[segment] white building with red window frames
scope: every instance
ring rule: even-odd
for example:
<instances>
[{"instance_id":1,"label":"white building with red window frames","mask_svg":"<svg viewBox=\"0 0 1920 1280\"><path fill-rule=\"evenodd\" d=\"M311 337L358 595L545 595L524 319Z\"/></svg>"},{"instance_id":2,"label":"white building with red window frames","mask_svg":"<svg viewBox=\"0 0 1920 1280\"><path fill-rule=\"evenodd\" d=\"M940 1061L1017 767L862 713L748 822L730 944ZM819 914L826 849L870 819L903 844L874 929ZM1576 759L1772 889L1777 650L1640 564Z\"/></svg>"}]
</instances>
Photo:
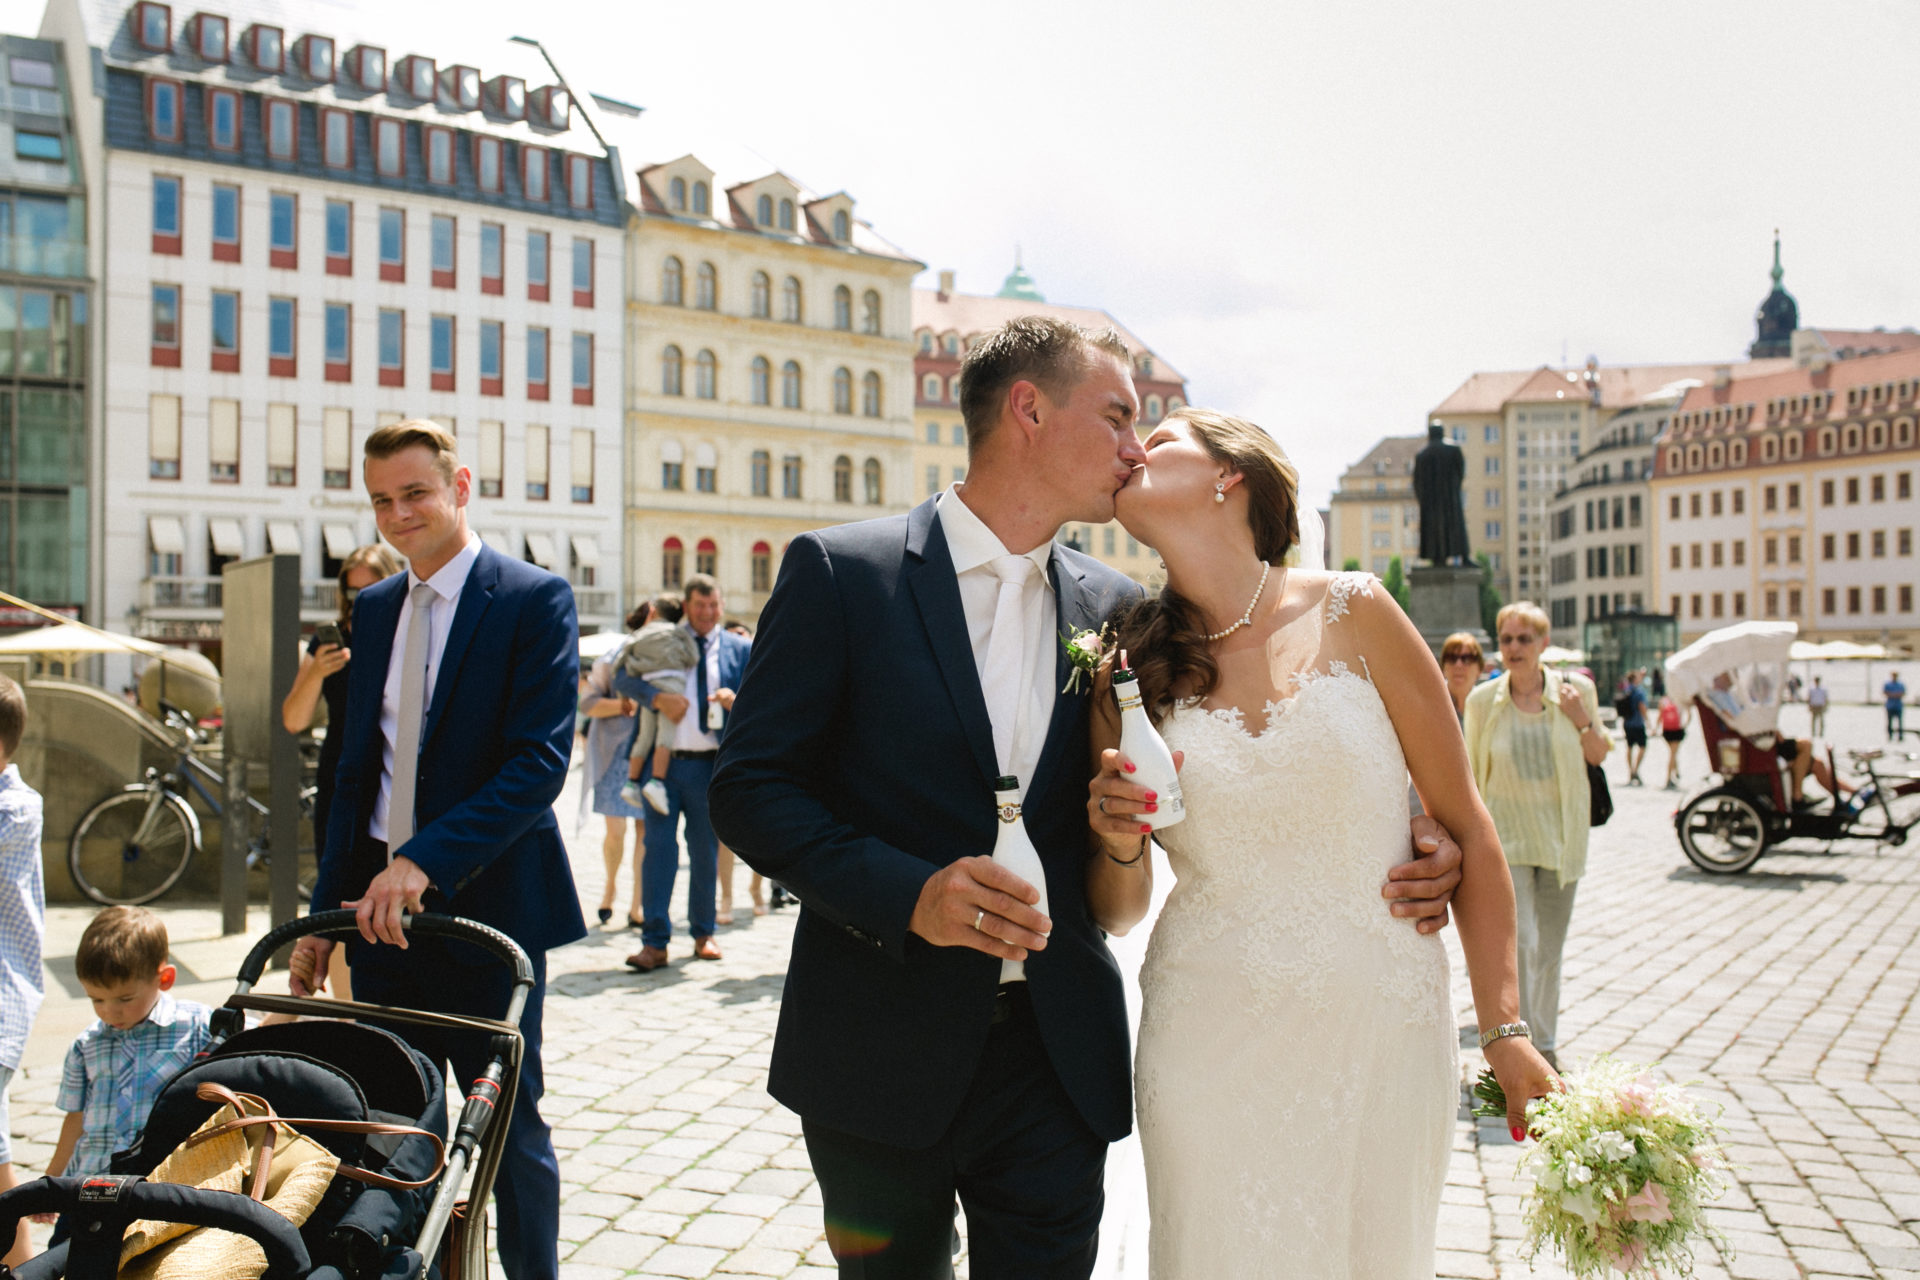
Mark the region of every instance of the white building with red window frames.
<instances>
[{"instance_id":1,"label":"white building with red window frames","mask_svg":"<svg viewBox=\"0 0 1920 1280\"><path fill-rule=\"evenodd\" d=\"M1654 594L1659 607L1679 616L1683 639L1747 617L1798 621L1803 637L1817 641L1842 639L1911 651L1920 630L1915 594L1920 572L1914 537L1920 526L1920 437L1920 335L1888 335L1888 353L1837 360L1817 349L1806 366L1758 377L1721 377L1688 392L1656 446L1651 491L1655 523Z\"/></svg>"},{"instance_id":2,"label":"white building with red window frames","mask_svg":"<svg viewBox=\"0 0 1920 1280\"><path fill-rule=\"evenodd\" d=\"M360 478L359 447L374 427L414 416L451 428L474 478L469 523L491 546L569 577L584 627L617 625L620 616L623 180L582 107L537 46L441 34L397 8L246 2L200 8L142 0L49 0L42 32L64 42L89 199L91 270L99 285L92 474L96 502L89 615L156 639L209 646L219 641L220 567L230 559L274 553L300 556L304 618L332 618L339 559L377 535Z\"/></svg>"}]
</instances>

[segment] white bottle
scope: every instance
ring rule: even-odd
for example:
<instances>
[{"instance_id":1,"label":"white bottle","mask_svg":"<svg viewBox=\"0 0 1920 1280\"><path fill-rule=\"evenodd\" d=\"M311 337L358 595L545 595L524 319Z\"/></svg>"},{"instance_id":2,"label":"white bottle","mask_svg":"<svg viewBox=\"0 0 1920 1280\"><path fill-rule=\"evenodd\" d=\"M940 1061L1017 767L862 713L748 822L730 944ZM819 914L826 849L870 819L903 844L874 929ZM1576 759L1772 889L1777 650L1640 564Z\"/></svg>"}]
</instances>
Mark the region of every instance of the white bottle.
<instances>
[{"instance_id":1,"label":"white bottle","mask_svg":"<svg viewBox=\"0 0 1920 1280\"><path fill-rule=\"evenodd\" d=\"M1151 722L1144 707L1135 674L1128 668L1116 667L1113 674L1113 689L1118 702L1122 720L1120 752L1135 768L1129 780L1157 794L1156 811L1138 815L1144 824L1156 830L1176 824L1184 819L1184 801L1172 754Z\"/></svg>"},{"instance_id":2,"label":"white bottle","mask_svg":"<svg viewBox=\"0 0 1920 1280\"><path fill-rule=\"evenodd\" d=\"M718 701L709 699L706 714L706 730L716 733L720 731L725 723L726 711Z\"/></svg>"},{"instance_id":3,"label":"white bottle","mask_svg":"<svg viewBox=\"0 0 1920 1280\"><path fill-rule=\"evenodd\" d=\"M995 783L995 803L998 822L993 860L1038 890L1039 900L1033 907L1043 915L1050 914L1044 866L1023 822L1020 784L1017 777L1001 776ZM1024 963L1016 960L1003 960L1001 983L1024 979Z\"/></svg>"}]
</instances>

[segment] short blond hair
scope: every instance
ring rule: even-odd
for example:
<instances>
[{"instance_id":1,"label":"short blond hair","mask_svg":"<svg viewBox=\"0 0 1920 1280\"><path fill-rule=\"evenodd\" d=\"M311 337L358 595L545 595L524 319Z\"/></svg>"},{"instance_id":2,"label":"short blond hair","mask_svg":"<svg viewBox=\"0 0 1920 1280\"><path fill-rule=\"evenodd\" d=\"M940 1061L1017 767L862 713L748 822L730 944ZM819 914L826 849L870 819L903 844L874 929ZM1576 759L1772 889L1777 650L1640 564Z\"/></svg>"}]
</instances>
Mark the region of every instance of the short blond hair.
<instances>
[{"instance_id":1,"label":"short blond hair","mask_svg":"<svg viewBox=\"0 0 1920 1280\"><path fill-rule=\"evenodd\" d=\"M455 438L450 432L430 420L412 419L377 428L366 440L363 451L365 459L384 460L414 446L424 446L433 456L435 469L449 485L453 485L459 464Z\"/></svg>"},{"instance_id":2,"label":"short blond hair","mask_svg":"<svg viewBox=\"0 0 1920 1280\"><path fill-rule=\"evenodd\" d=\"M1544 637L1550 633L1551 625L1549 615L1536 604L1530 601L1517 601L1503 606L1496 615L1496 630L1504 630L1508 622L1516 619L1526 623L1536 636Z\"/></svg>"}]
</instances>

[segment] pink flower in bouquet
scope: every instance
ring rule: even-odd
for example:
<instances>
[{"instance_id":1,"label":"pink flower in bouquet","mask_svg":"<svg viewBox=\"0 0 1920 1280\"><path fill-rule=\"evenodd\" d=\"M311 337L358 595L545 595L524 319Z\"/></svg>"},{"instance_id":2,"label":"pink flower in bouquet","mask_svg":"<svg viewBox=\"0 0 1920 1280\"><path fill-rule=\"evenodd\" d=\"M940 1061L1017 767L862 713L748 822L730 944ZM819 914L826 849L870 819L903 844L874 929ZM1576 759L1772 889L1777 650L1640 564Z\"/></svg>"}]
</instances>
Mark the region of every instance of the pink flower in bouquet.
<instances>
[{"instance_id":1,"label":"pink flower in bouquet","mask_svg":"<svg viewBox=\"0 0 1920 1280\"><path fill-rule=\"evenodd\" d=\"M1652 1223L1669 1222L1673 1217L1668 1195L1664 1188L1650 1180L1636 1193L1628 1198L1625 1204L1629 1217L1634 1220Z\"/></svg>"},{"instance_id":2,"label":"pink flower in bouquet","mask_svg":"<svg viewBox=\"0 0 1920 1280\"><path fill-rule=\"evenodd\" d=\"M1622 1110L1627 1114L1650 1118L1656 1114L1658 1098L1658 1084L1651 1075L1643 1073L1620 1089L1616 1097Z\"/></svg>"},{"instance_id":3,"label":"pink flower in bouquet","mask_svg":"<svg viewBox=\"0 0 1920 1280\"><path fill-rule=\"evenodd\" d=\"M1090 631L1084 631L1072 640L1072 646L1086 654L1096 662L1104 655L1104 640L1100 634Z\"/></svg>"},{"instance_id":4,"label":"pink flower in bouquet","mask_svg":"<svg viewBox=\"0 0 1920 1280\"><path fill-rule=\"evenodd\" d=\"M1622 1246L1613 1263L1614 1268L1626 1274L1630 1274L1639 1269L1646 1262L1646 1252L1644 1244L1639 1239L1628 1239Z\"/></svg>"}]
</instances>

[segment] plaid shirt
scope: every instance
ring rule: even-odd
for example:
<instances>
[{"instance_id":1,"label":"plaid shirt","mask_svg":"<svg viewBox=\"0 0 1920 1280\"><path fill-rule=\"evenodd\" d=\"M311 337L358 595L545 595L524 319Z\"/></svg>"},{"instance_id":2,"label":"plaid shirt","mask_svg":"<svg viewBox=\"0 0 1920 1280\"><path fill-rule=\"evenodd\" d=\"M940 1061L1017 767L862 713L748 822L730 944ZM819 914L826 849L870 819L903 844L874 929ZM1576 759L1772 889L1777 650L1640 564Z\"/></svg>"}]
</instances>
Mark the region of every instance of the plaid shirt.
<instances>
[{"instance_id":1,"label":"plaid shirt","mask_svg":"<svg viewBox=\"0 0 1920 1280\"><path fill-rule=\"evenodd\" d=\"M147 1019L125 1031L118 1031L97 1020L77 1037L66 1057L56 1104L61 1111L83 1113L82 1135L64 1175L81 1176L106 1172L113 1153L130 1147L139 1136L163 1085L209 1044L210 1007L193 1001L177 1001L163 991Z\"/></svg>"},{"instance_id":2,"label":"plaid shirt","mask_svg":"<svg viewBox=\"0 0 1920 1280\"><path fill-rule=\"evenodd\" d=\"M21 779L17 766L10 764L0 774L0 1068L18 1068L32 1023L43 1000L44 891L41 854L42 797Z\"/></svg>"}]
</instances>

